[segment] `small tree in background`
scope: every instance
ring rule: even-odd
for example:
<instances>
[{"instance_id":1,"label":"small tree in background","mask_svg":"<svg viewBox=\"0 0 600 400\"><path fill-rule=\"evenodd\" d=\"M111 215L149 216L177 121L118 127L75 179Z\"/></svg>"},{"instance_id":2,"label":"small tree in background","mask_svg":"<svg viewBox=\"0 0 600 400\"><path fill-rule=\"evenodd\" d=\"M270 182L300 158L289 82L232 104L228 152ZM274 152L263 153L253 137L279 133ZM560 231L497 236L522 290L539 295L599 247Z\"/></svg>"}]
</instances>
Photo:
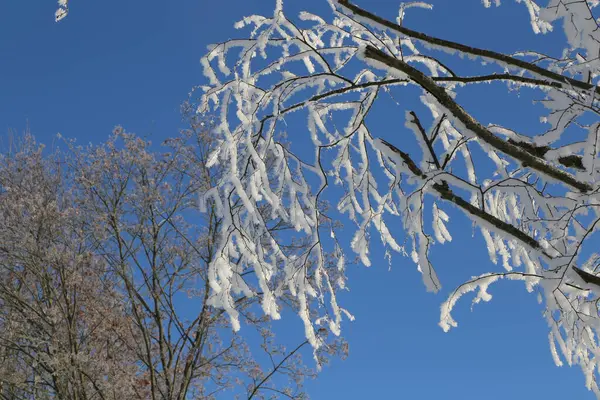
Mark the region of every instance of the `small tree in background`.
<instances>
[{"instance_id":1,"label":"small tree in background","mask_svg":"<svg viewBox=\"0 0 600 400\"><path fill-rule=\"evenodd\" d=\"M258 281L264 315L279 319L279 298L294 297L309 342L315 350L326 344L317 332L324 328L339 335L343 316L351 317L336 301L336 290L345 287L344 254L334 225L335 213L320 209L335 185L344 192L337 199L337 209L355 223L356 231L349 247L368 267L371 235L377 235L389 250L409 255L419 268L427 290L437 292L441 285L429 257L430 245L452 240L447 207L452 206L471 219L494 265L502 265L459 286L442 305L440 324L445 331L457 325L450 313L460 296L476 290L475 302L491 300L487 288L501 278L524 281L528 291L538 289L550 330L550 347L556 363L578 364L585 374L587 387L599 397L597 359L600 322L598 311L600 285L597 229L600 225L598 178L599 115L598 93L600 31L594 12L597 1L549 1L545 8L531 0L525 1L535 33L548 33L556 22L564 26L566 43L560 59L531 50L508 55L439 38L405 27L405 12L411 7L431 8L423 2L401 4L396 20L385 19L347 0L329 0L331 14L321 16L303 12L296 21L287 17L279 0L271 17L249 16L236 24L237 28L251 27L248 38L231 40L212 46L201 62L208 82L199 101L199 112L216 114L214 148L206 166L221 168L221 179L202 197L222 219L208 271L213 305L226 311L234 328L239 328L238 292L249 296L258 290L248 291L247 279ZM535 136L521 133L517 121L509 126L483 125L458 103L463 87L485 82L505 86L509 91L527 88L542 95L546 110ZM370 129L369 115L383 95L401 93L409 86L418 88L424 113L405 108L402 119L390 112L388 126L406 125L406 135L386 141L380 132ZM305 246L299 253L284 247L286 237L273 238L270 228L281 221L297 229ZM454 72L449 54L479 61L480 74L464 76ZM292 125L285 123L300 113L307 125L293 131L307 146L285 144ZM388 225L402 225L405 237L401 242L389 232ZM325 251L332 251L340 261L331 264Z\"/></svg>"},{"instance_id":2,"label":"small tree in background","mask_svg":"<svg viewBox=\"0 0 600 400\"><path fill-rule=\"evenodd\" d=\"M151 152L146 141L118 129L105 144L84 148L67 141L68 151L47 153L29 135L1 155L0 164L0 398L13 400L28 399L213 399L225 391L246 398L290 397L303 398L302 380L315 374L300 361L300 349L308 344L305 339L289 351L275 340L268 318L255 315L254 306L262 294L237 298L235 304L244 325L257 331L261 344L233 333L225 311L211 306L208 265L214 257L215 240L222 219L209 210L202 219L196 211L198 195L211 187L220 176L220 169L206 169L206 157L213 145L207 122L189 115L190 129L166 143L169 152ZM271 229L274 237L285 233L289 227L282 223Z\"/></svg>"},{"instance_id":3,"label":"small tree in background","mask_svg":"<svg viewBox=\"0 0 600 400\"><path fill-rule=\"evenodd\" d=\"M101 393L112 396L121 393L134 399L131 383L135 380L137 368L132 350L133 338L127 334L130 316L113 275L105 263L83 239L84 218L74 203L72 188L67 187L62 177L63 172L60 160L56 156L43 157L42 148L28 135L22 141L0 157L0 288L0 358L0 396L4 399L90 398L90 393Z\"/></svg>"}]
</instances>

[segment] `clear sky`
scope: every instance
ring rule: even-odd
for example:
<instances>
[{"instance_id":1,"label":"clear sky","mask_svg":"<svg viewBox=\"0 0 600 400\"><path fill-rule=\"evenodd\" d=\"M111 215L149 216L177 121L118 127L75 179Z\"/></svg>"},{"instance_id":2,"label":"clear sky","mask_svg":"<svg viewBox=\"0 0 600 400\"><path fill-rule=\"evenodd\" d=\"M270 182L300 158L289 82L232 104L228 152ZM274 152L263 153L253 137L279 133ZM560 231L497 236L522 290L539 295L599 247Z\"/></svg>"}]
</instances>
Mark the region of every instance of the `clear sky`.
<instances>
[{"instance_id":1,"label":"clear sky","mask_svg":"<svg viewBox=\"0 0 600 400\"><path fill-rule=\"evenodd\" d=\"M233 23L247 14L268 14L275 0L181 0L170 2L154 0L130 0L114 1L72 0L70 15L58 25L53 20L56 2L48 0L4 0L0 17L0 137L11 129L21 133L27 125L40 142L50 143L57 132L83 143L103 141L116 124L157 141L176 134L183 126L178 109L194 85L205 83L199 62L208 44L243 35L233 29ZM451 289L462 280L491 269L482 238L473 233L466 219L456 216L458 225L466 228L453 231L454 241L449 245L433 247L433 259L445 288L439 296L426 293L416 268L408 258L395 257L390 269L375 246L370 269L355 265L348 268L350 292L340 294L340 300L356 317L356 322L344 324L343 332L350 344L350 356L346 361L336 360L324 370L318 380L306 383L312 399L593 399L593 395L584 388L584 377L577 368L555 367L548 349L547 328L534 294L528 294L520 282L501 281L489 291L495 298L489 303L476 305L472 313L467 296L454 313L460 327L446 334L437 326L439 306ZM407 15L406 24L413 28L473 45L508 52L529 48L556 53L560 34L543 37L532 34L525 7L508 1L499 8L485 9L478 0L463 1L437 0L433 11L416 10ZM525 131L535 132L537 117L522 114L532 101L526 95L501 95L504 91L487 85L460 98L467 109L484 122L518 124ZM398 0L363 0L358 3L392 19L397 15ZM325 11L324 0L285 1L288 15L304 8ZM291 314L282 329L301 337L302 324ZM394 121L389 115L374 128L402 130L403 121ZM468 72L467 62L457 60L456 65ZM386 109L377 111L385 118Z\"/></svg>"}]
</instances>

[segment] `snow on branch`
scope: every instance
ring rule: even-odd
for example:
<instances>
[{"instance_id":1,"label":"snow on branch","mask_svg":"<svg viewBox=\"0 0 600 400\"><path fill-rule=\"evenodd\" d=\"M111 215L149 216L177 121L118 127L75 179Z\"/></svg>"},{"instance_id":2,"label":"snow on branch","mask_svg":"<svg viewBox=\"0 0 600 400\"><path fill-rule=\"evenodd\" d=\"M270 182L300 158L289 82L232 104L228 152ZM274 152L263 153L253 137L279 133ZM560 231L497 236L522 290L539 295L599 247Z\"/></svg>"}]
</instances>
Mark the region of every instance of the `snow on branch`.
<instances>
[{"instance_id":1,"label":"snow on branch","mask_svg":"<svg viewBox=\"0 0 600 400\"><path fill-rule=\"evenodd\" d=\"M55 13L55 21L58 22L65 18L67 16L69 9L68 4L68 0L58 0L58 7Z\"/></svg>"},{"instance_id":2,"label":"snow on branch","mask_svg":"<svg viewBox=\"0 0 600 400\"><path fill-rule=\"evenodd\" d=\"M226 310L235 329L239 327L235 302L242 296L260 296L264 314L279 319L286 298L303 321L308 342L316 349L324 344L320 328L340 335L343 320L353 318L338 302L337 294L348 287L344 274L348 251L367 267L378 262L371 252L373 238L379 238L388 258L393 253L411 256L428 291L438 292L442 285L429 256L433 244L452 242L453 223L451 207L456 208L476 226L493 265L501 261L504 272L492 271L472 279L453 292L443 306L440 325L446 330L456 325L450 314L461 295L477 290L476 301L489 301L488 286L502 278L523 280L528 291L536 289L545 304L553 356L581 365L588 379L588 388L597 391L598 370L595 361L600 318L595 302L600 292L597 257L583 264L578 261L596 237L600 216L598 122L589 123L600 115L597 54L594 40L597 30L584 1L565 6L561 1L542 9L533 0L525 1L535 32L549 32L552 21L561 19L582 29L568 33L563 59L544 58L532 50L510 55L437 38L404 27L406 4L394 23L344 0L330 0L331 17L303 12L297 22L287 17L279 0L273 16L248 16L235 26L249 29L248 39L231 40L212 46L201 62L208 82L198 100L198 112L215 116L213 133L216 145L209 157L210 167L224 169L217 187L200 196L201 207L215 207L220 219L217 257L210 263L211 305ZM483 82L516 90L526 88L542 95L545 109L539 134L529 136L510 126L483 125L461 106L457 92ZM438 59L440 50L486 61L477 75L461 77L447 60ZM387 131L374 122L370 112L389 100L404 112L386 112ZM418 89L423 111L406 99L406 85ZM340 220L354 229L350 244L339 241ZM293 233L276 236L275 229L288 226ZM429 8L418 1L411 6Z\"/></svg>"}]
</instances>

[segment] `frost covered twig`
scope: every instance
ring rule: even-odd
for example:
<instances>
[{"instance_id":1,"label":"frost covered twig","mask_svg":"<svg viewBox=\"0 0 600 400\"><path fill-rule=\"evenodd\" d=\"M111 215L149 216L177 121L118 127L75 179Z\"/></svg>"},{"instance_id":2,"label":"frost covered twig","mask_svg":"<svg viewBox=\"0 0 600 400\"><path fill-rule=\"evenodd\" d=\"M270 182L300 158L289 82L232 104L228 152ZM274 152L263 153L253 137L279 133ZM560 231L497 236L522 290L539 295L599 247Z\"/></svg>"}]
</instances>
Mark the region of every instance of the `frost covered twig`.
<instances>
[{"instance_id":1,"label":"frost covered twig","mask_svg":"<svg viewBox=\"0 0 600 400\"><path fill-rule=\"evenodd\" d=\"M343 316L351 316L337 303L337 291L344 289L345 244L339 242L335 221L342 213L356 229L349 248L365 266L371 265L370 245L373 235L379 236L389 258L392 252L410 255L430 292L442 287L429 257L432 244L452 241L451 215L442 208L453 204L478 227L493 264L500 263L505 271L486 273L458 289L445 304L442 314L443 327L451 327L450 312L460 295L479 287L479 299L488 300L487 287L502 277L523 280L529 292L538 287L544 299L554 352L585 369L589 388L597 392L596 341L600 318L595 302L600 292L597 255L580 262L596 235L600 212L599 178L600 116L597 26L585 1L569 3L555 2L543 9L532 0L526 1L534 31L548 32L557 18L582 29L568 31L563 57L551 58L531 50L509 55L432 37L405 27L406 13L416 9L401 5L396 24L344 0L330 0L332 19L301 12L298 23L286 17L280 0L272 17L249 16L236 26L252 28L249 39L229 41L213 46L201 62L208 81L199 100L199 111L216 114L214 134L219 142L210 162L226 171L216 190L205 193L202 199L216 205L223 220L218 246L220 257L212 262L213 304L226 310L234 322L237 314L230 301L236 293L253 293L234 276L252 271L263 293L263 310L269 317L278 318L281 295L295 299L308 341L316 350L324 344L315 334L322 326L339 335ZM460 105L458 91L483 82L518 90L528 88L542 94L547 113L542 114L540 133L529 136L514 128L479 122ZM273 221L283 221L297 229L295 239L307 245L305 252L295 252L270 236L268 228ZM480 74L461 77L450 61L438 59L437 50L483 59ZM391 127L404 126L392 135L371 122L370 112L387 99L412 111L387 113ZM409 85L417 88L429 118L414 111L413 103L395 95ZM324 199L337 200L337 209L324 208ZM241 54L232 63L231 49ZM268 208L270 216L260 215L260 208ZM328 261L330 254L339 262Z\"/></svg>"}]
</instances>

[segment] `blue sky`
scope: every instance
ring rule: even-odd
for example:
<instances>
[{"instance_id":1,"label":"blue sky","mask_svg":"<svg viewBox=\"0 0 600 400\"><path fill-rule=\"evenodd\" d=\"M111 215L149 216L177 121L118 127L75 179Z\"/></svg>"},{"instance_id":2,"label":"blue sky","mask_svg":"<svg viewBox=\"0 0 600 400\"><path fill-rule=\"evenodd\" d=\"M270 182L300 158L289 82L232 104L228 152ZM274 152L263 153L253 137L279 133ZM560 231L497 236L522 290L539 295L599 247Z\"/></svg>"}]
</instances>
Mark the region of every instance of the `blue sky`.
<instances>
[{"instance_id":1,"label":"blue sky","mask_svg":"<svg viewBox=\"0 0 600 400\"><path fill-rule=\"evenodd\" d=\"M44 0L5 0L0 19L0 137L11 129L21 133L27 125L40 142L50 143L58 132L82 143L103 141L116 124L157 141L176 134L183 126L178 108L194 85L205 83L199 62L208 44L243 35L233 29L233 23L245 15L269 12L275 0L180 0L175 2L130 0L118 2L73 0L69 17L57 25L52 21L56 2ZM340 295L340 300L356 317L356 322L344 324L344 334L350 344L350 356L346 361L336 360L325 369L318 380L306 383L312 399L592 399L592 394L585 389L583 376L577 368L554 367L548 347L547 328L534 295L528 294L520 282L500 282L490 290L495 299L470 311L468 297L459 305L455 314L460 326L446 335L437 325L439 306L449 291L466 278L491 269L482 240L460 216L455 223L466 228L453 231L454 241L449 245L433 247L433 259L445 288L439 296L426 293L412 261L396 256L390 269L376 246L371 269L352 265L348 272L351 291ZM479 1L459 2L437 0L433 11L412 10L405 23L412 28L473 45L508 52L528 48L557 53L560 34L536 37L530 30L525 7L508 1L499 8L485 9ZM485 86L459 97L467 109L484 122L497 122L520 126L523 131L537 131L537 116L524 114L522 110L532 105L529 95L506 94L500 87ZM380 14L394 19L399 2L395 0L364 0L358 3ZM290 15L304 8L324 11L323 0L287 1L285 8ZM299 339L302 334L301 322L290 315L282 329ZM467 74L473 64L454 60L455 65ZM391 122L400 128L404 121ZM389 129L382 123L374 128ZM386 108L378 111L385 117Z\"/></svg>"}]
</instances>

